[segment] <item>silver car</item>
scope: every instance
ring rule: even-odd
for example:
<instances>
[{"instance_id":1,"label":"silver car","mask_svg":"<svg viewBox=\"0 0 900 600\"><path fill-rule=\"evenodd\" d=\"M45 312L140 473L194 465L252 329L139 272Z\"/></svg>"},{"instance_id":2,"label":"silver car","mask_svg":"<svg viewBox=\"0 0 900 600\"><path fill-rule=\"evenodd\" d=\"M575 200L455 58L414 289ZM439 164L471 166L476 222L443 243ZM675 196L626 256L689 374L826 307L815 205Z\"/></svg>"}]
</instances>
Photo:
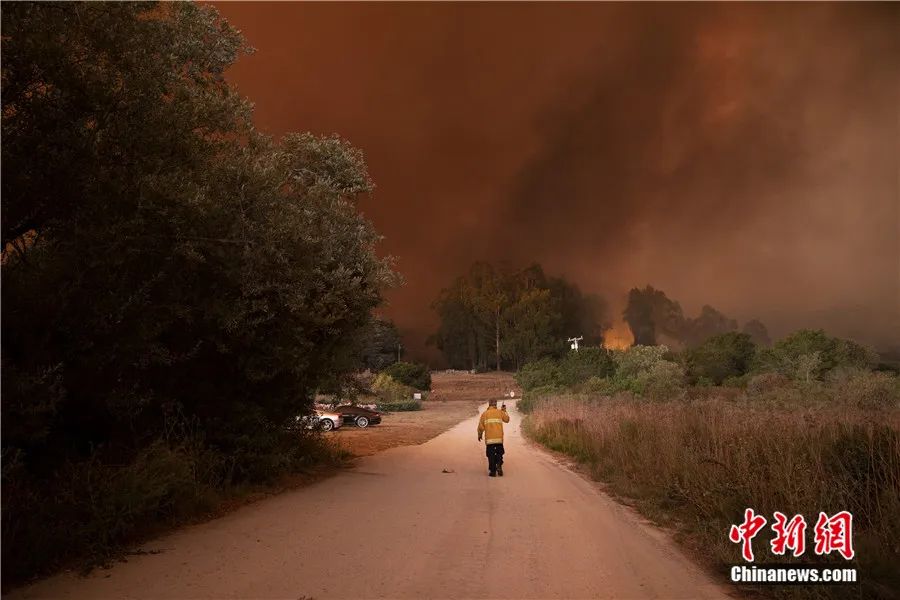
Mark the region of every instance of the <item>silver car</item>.
<instances>
[{"instance_id":1,"label":"silver car","mask_svg":"<svg viewBox=\"0 0 900 600\"><path fill-rule=\"evenodd\" d=\"M297 416L296 421L302 426L307 429L317 429L321 431L330 431L343 426L343 419L341 415L329 410L316 410L313 415L303 416Z\"/></svg>"}]
</instances>

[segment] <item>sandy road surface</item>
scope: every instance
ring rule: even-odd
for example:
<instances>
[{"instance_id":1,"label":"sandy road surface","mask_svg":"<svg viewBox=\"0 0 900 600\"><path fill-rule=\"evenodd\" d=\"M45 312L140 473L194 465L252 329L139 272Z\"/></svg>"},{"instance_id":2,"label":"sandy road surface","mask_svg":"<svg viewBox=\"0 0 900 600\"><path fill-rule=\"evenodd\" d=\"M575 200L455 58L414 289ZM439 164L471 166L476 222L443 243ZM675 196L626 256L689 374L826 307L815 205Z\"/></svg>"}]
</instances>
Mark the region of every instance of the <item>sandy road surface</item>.
<instances>
[{"instance_id":1,"label":"sandy road surface","mask_svg":"<svg viewBox=\"0 0 900 600\"><path fill-rule=\"evenodd\" d=\"M420 446L395 448L360 460L357 468L330 479L250 505L215 521L182 530L145 545L144 550L162 550L160 554L133 556L128 562L82 579L67 573L14 592L9 598L288 598L648 598L723 598L726 594L682 555L665 536L644 525L628 510L602 495L594 485L558 465L551 457L521 439L519 414L513 409L507 431L506 477L487 478L483 447L476 441L474 417Z\"/></svg>"}]
</instances>

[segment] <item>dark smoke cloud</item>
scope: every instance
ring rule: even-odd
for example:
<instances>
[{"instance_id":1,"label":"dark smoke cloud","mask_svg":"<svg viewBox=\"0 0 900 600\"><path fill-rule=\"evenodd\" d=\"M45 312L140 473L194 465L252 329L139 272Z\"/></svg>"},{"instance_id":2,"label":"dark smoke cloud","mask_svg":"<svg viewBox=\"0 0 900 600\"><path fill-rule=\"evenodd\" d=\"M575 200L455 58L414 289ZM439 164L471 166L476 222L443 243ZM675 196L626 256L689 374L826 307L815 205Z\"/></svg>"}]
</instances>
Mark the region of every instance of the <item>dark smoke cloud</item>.
<instances>
[{"instance_id":1,"label":"dark smoke cloud","mask_svg":"<svg viewBox=\"0 0 900 600\"><path fill-rule=\"evenodd\" d=\"M559 99L544 120L544 147L523 169L505 219L518 231L533 231L536 242L522 247L587 285L621 295L622 284L654 283L696 310L704 301L745 319L757 315L774 322L777 330L802 325L824 325L875 341L886 319L897 319L898 299L897 127L898 81L897 11L883 7L744 5L641 6L617 21L623 32L608 51L625 60L602 63L578 87Z\"/></svg>"},{"instance_id":2,"label":"dark smoke cloud","mask_svg":"<svg viewBox=\"0 0 900 600\"><path fill-rule=\"evenodd\" d=\"M706 303L737 319L761 318L776 336L799 326L819 326L875 344L900 339L900 215L898 193L900 6L883 4L636 4L400 4L223 4L218 6L259 51L236 65L229 77L257 104L257 124L275 134L294 129L341 133L366 152L379 191L363 207L386 236L383 251L396 255L408 286L392 293L388 314L397 320L411 347L418 348L435 323L429 305L441 287L476 259L541 262L548 272L567 275L587 290L602 292L619 311L629 287L650 283L679 300L691 317Z\"/></svg>"}]
</instances>

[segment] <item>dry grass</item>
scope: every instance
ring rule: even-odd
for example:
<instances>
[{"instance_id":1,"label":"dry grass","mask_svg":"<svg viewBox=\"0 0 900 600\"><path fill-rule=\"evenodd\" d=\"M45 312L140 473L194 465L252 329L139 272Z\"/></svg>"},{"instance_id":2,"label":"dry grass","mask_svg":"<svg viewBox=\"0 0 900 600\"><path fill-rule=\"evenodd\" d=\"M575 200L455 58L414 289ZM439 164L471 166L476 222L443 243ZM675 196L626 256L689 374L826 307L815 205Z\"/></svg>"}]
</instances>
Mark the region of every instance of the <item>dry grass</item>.
<instances>
[{"instance_id":1,"label":"dry grass","mask_svg":"<svg viewBox=\"0 0 900 600\"><path fill-rule=\"evenodd\" d=\"M807 516L809 537L819 510L830 514L847 509L854 514L854 542L863 583L857 587L835 586L768 588L766 593L796 597L897 597L900 556L900 412L896 409L869 410L810 401L790 406L714 398L664 402L562 395L537 405L529 421L529 432L550 448L570 454L589 466L596 479L606 482L611 492L630 501L648 517L677 528L680 538L719 570L722 564L742 564L738 546L727 541L728 526L740 522L744 507L751 507L771 520L773 511ZM757 537L754 546L758 563L774 559L767 546L771 531ZM813 554L809 543L806 558Z\"/></svg>"}]
</instances>

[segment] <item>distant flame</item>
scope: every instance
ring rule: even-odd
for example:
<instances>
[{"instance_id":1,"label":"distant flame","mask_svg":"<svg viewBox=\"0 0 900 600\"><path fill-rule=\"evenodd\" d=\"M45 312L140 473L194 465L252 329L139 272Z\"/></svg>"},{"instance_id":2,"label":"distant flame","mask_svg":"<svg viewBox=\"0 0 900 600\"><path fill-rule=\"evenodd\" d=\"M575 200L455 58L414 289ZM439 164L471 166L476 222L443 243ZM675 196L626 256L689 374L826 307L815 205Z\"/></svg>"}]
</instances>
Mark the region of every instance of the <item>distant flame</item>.
<instances>
[{"instance_id":1,"label":"distant flame","mask_svg":"<svg viewBox=\"0 0 900 600\"><path fill-rule=\"evenodd\" d=\"M612 326L612 328L604 332L604 347L608 349L625 349L629 347L633 344L634 339L630 329L626 323L622 322L618 322Z\"/></svg>"}]
</instances>

